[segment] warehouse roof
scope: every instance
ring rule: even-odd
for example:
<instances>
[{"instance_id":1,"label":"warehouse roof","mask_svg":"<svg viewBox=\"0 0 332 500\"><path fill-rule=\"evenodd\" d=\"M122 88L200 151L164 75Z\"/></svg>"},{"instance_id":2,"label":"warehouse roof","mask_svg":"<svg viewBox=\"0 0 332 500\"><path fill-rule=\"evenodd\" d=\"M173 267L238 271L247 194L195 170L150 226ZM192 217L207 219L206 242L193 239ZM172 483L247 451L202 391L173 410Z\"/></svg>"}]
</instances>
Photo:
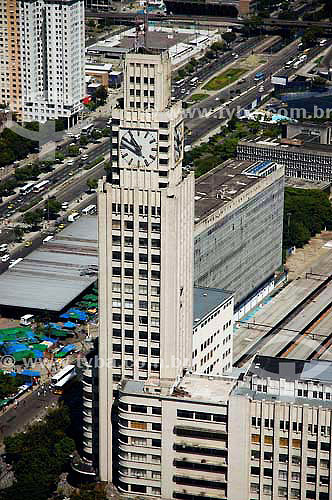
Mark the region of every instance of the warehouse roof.
<instances>
[{"instance_id":1,"label":"warehouse roof","mask_svg":"<svg viewBox=\"0 0 332 500\"><path fill-rule=\"evenodd\" d=\"M60 311L93 283L96 279L96 272L98 264L97 247L97 228L96 217L85 216L69 226L51 240L27 256L13 267L0 275L0 305L30 309L38 309L54 311Z\"/></svg>"}]
</instances>

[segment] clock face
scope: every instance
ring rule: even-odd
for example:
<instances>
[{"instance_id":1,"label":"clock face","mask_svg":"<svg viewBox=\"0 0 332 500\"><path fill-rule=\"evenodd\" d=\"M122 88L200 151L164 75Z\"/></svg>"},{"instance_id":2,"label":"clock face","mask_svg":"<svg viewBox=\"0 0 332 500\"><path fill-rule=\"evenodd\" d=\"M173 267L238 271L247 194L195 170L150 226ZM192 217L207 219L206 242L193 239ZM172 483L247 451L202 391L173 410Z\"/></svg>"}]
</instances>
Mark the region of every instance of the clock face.
<instances>
[{"instance_id":1,"label":"clock face","mask_svg":"<svg viewBox=\"0 0 332 500\"><path fill-rule=\"evenodd\" d=\"M183 122L177 125L174 130L174 159L176 163L182 156L183 144Z\"/></svg>"},{"instance_id":2,"label":"clock face","mask_svg":"<svg viewBox=\"0 0 332 500\"><path fill-rule=\"evenodd\" d=\"M122 129L120 132L120 140L119 144L121 157L123 162L130 166L139 167L157 166L157 131L134 129Z\"/></svg>"}]
</instances>

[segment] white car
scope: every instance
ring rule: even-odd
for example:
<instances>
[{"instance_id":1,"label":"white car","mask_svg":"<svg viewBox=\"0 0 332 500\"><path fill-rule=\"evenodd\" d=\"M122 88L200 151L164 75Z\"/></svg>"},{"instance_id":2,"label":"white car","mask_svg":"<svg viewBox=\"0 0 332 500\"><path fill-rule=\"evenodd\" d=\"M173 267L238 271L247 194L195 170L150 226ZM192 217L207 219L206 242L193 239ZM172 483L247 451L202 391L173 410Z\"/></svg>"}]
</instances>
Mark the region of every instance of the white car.
<instances>
[{"instance_id":1,"label":"white car","mask_svg":"<svg viewBox=\"0 0 332 500\"><path fill-rule=\"evenodd\" d=\"M9 254L5 254L1 259L1 262L4 263L8 262L10 258L10 255Z\"/></svg>"},{"instance_id":2,"label":"white car","mask_svg":"<svg viewBox=\"0 0 332 500\"><path fill-rule=\"evenodd\" d=\"M264 87L265 86L261 85L258 90L260 93L264 92Z\"/></svg>"}]
</instances>

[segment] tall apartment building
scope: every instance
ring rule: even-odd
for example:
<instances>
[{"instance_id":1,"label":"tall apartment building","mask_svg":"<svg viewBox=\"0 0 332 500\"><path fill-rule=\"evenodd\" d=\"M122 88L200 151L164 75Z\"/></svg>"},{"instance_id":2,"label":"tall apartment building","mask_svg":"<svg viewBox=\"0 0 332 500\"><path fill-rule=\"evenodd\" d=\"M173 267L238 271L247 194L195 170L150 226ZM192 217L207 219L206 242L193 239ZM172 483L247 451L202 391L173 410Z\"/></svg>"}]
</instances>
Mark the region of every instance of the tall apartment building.
<instances>
[{"instance_id":1,"label":"tall apartment building","mask_svg":"<svg viewBox=\"0 0 332 500\"><path fill-rule=\"evenodd\" d=\"M21 78L20 40L20 5L19 0L1 0L0 3L0 90L0 105L10 105L11 110L16 113L18 118L21 119L21 101L22 97Z\"/></svg>"},{"instance_id":2,"label":"tall apartment building","mask_svg":"<svg viewBox=\"0 0 332 500\"><path fill-rule=\"evenodd\" d=\"M112 480L112 429L110 415L113 399L113 390L121 379L147 380L161 389L173 382L192 362L193 278L193 225L194 181L192 173L183 176L181 164L183 156L183 120L180 103L171 104L170 93L171 66L167 53L151 54L142 49L127 56L125 61L124 96L124 107L112 111L111 170L109 177L100 182L98 198L99 208L99 289L100 311L99 334L99 357L101 361L99 372L99 473L102 480Z\"/></svg>"},{"instance_id":3,"label":"tall apartment building","mask_svg":"<svg viewBox=\"0 0 332 500\"><path fill-rule=\"evenodd\" d=\"M21 58L23 113L24 120L44 122L48 119L66 118L70 126L75 119L82 106L81 102L85 94L84 50L85 42L84 0L69 1L65 0L21 0L20 23L21 42L20 46Z\"/></svg>"},{"instance_id":4,"label":"tall apartment building","mask_svg":"<svg viewBox=\"0 0 332 500\"><path fill-rule=\"evenodd\" d=\"M0 20L3 36L0 40L0 102L6 104L17 113L20 120L45 122L49 119L65 118L69 126L76 121L78 114L82 107L82 100L85 94L84 48L85 44L84 0L7 0L0 3Z\"/></svg>"},{"instance_id":5,"label":"tall apartment building","mask_svg":"<svg viewBox=\"0 0 332 500\"><path fill-rule=\"evenodd\" d=\"M234 305L237 319L263 299L265 295L273 289L275 272L282 264L283 205L284 195L284 168L275 162L230 160L197 179L195 186L194 269L195 286L227 289L234 292Z\"/></svg>"}]
</instances>

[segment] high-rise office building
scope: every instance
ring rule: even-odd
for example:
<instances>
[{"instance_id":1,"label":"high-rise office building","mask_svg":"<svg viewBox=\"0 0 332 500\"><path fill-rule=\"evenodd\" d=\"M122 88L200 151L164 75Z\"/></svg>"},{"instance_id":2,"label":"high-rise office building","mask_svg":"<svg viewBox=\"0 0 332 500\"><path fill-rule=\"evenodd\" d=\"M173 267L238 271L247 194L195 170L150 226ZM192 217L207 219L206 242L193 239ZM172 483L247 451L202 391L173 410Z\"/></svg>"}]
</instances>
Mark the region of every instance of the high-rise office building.
<instances>
[{"instance_id":1,"label":"high-rise office building","mask_svg":"<svg viewBox=\"0 0 332 500\"><path fill-rule=\"evenodd\" d=\"M111 409L113 402L113 391L122 379L146 380L161 392L191 365L192 357L193 280L193 256L194 180L192 173L184 175L182 171L183 145L183 122L181 103L171 104L170 93L171 66L168 53L152 54L140 48L134 53L127 55L125 62L124 93L123 109L114 109L112 113L111 166L109 177L100 182L98 198L99 206L99 296L100 303L99 346L99 473L101 480L112 481L112 444Z\"/></svg>"},{"instance_id":2,"label":"high-rise office building","mask_svg":"<svg viewBox=\"0 0 332 500\"><path fill-rule=\"evenodd\" d=\"M24 121L35 121L44 122L48 120L62 118L67 120L67 125L72 125L82 107L82 100L85 94L84 54L85 42L84 0L58 0L54 1L44 0L10 0L0 3L0 20L3 36L0 41L0 102L7 105Z\"/></svg>"}]
</instances>

